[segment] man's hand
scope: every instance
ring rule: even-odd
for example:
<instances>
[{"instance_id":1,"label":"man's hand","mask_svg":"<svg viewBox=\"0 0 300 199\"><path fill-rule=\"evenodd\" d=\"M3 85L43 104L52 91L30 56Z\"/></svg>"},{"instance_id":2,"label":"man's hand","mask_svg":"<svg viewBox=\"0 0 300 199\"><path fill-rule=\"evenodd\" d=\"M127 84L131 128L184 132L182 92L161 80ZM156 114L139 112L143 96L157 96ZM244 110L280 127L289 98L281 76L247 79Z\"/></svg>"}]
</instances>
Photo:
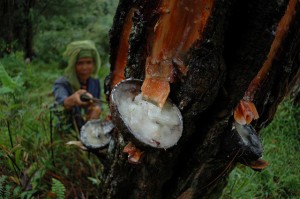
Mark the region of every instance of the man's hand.
<instances>
[{"instance_id":1,"label":"man's hand","mask_svg":"<svg viewBox=\"0 0 300 199\"><path fill-rule=\"evenodd\" d=\"M70 109L74 106L84 107L89 105L92 103L88 102L84 102L80 100L80 96L83 94L84 94L92 98L93 96L85 90L83 89L81 89L77 91L70 96L65 99L64 102L64 107L69 110Z\"/></svg>"}]
</instances>

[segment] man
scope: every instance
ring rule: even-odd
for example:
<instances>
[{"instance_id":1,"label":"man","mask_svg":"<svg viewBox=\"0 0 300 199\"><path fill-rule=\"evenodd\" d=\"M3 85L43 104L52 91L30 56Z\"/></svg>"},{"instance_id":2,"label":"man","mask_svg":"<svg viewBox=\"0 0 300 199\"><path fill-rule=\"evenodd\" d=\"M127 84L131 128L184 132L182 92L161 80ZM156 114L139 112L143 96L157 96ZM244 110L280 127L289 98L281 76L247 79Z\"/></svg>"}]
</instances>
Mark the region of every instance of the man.
<instances>
[{"instance_id":1,"label":"man","mask_svg":"<svg viewBox=\"0 0 300 199\"><path fill-rule=\"evenodd\" d=\"M88 97L100 98L101 90L99 79L97 79L97 74L100 67L101 61L97 50L94 43L90 41L86 40L87 41L79 41L73 42L68 45L64 55L68 60L68 65L63 76L57 79L54 84L53 91L56 103L63 106L66 112L69 116L68 120L72 123L75 130L79 131L86 121L93 119L98 119L101 112L100 104L95 104L91 102L82 101L81 98L82 95L86 95Z\"/></svg>"}]
</instances>

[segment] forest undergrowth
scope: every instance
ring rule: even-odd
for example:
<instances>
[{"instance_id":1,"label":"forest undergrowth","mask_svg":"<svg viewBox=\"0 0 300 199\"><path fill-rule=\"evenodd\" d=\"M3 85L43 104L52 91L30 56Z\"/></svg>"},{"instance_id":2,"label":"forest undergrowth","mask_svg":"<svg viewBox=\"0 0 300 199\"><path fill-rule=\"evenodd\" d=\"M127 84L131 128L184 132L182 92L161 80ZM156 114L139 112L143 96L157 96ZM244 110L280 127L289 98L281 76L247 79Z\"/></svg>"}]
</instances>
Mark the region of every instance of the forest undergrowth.
<instances>
[{"instance_id":1,"label":"forest undergrowth","mask_svg":"<svg viewBox=\"0 0 300 199\"><path fill-rule=\"evenodd\" d=\"M33 63L27 63L23 61L22 53L9 56L1 60L0 70L1 70L0 80L1 84L0 95L1 106L0 121L0 163L1 167L0 174L0 197L9 198L29 198L33 197L52 198L63 196L67 198L93 198L98 195L98 191L97 187L101 186L99 178L101 175L101 162L93 155L81 150L74 146L65 145L69 141L78 140L78 133L71 131L62 134L55 131L55 125L57 121L55 117L51 112L51 107L54 101L52 94L52 88L53 82L64 72L55 64ZM109 70L103 68L102 73Z\"/></svg>"}]
</instances>

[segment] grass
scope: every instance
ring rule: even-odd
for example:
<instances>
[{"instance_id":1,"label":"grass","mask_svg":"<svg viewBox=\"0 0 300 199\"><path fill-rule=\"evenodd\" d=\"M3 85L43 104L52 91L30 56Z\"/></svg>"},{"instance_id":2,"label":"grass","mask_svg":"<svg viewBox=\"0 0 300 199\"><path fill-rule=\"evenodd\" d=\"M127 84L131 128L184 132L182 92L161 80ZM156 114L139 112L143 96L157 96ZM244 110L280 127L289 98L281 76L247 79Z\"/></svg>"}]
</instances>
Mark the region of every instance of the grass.
<instances>
[{"instance_id":1,"label":"grass","mask_svg":"<svg viewBox=\"0 0 300 199\"><path fill-rule=\"evenodd\" d=\"M0 177L6 176L0 186L0 198L30 198L34 197L51 198L55 197L60 198L63 193L68 198L72 198L84 196L94 198L98 195L99 179L101 172L102 165L98 158L78 149L74 146L67 146L66 142L78 139L78 135L73 131L67 134L59 134L53 130L51 141L50 126L50 107L55 99L51 95L53 83L64 71L58 68L55 64L27 63L22 61L22 55L15 54L1 60L9 76L12 77L11 81L16 83L16 87L10 93L0 89L0 92L5 92L0 95L0 107L1 111L0 116ZM20 81L15 81L17 76ZM2 83L2 88L6 86Z\"/></svg>"},{"instance_id":2,"label":"grass","mask_svg":"<svg viewBox=\"0 0 300 199\"><path fill-rule=\"evenodd\" d=\"M66 142L77 139L78 135L74 131L67 134L60 134L53 132L51 141L50 126L50 106L53 101L51 90L54 80L64 72L56 64L26 63L22 60L22 54L16 54L1 60L10 77L14 77L10 81L16 82L16 87L12 92L0 94L0 163L1 167L0 174L0 198L30 198L34 197L49 198L62 198L64 194L66 198L85 197L95 198L98 194L98 188L101 184L100 180L102 164L97 158L72 146L66 146ZM228 185L221 198L300 198L299 166L300 154L299 150L300 132L300 107L293 106L289 99L281 104L273 122L265 129L261 133L264 149L264 159L270 163L269 167L261 172L255 172L247 167L240 165L231 173ZM100 76L102 83L109 70L108 67L103 67Z\"/></svg>"},{"instance_id":3,"label":"grass","mask_svg":"<svg viewBox=\"0 0 300 199\"><path fill-rule=\"evenodd\" d=\"M261 133L264 149L264 154L263 159L268 161L270 164L266 169L260 172L256 172L247 167L240 165L230 174L228 186L226 188L223 192L222 198L300 198L300 167L299 163L300 159L300 149L299 145L300 139L300 106L294 106L290 100L285 100L279 107L273 121L267 128L263 129Z\"/></svg>"}]
</instances>

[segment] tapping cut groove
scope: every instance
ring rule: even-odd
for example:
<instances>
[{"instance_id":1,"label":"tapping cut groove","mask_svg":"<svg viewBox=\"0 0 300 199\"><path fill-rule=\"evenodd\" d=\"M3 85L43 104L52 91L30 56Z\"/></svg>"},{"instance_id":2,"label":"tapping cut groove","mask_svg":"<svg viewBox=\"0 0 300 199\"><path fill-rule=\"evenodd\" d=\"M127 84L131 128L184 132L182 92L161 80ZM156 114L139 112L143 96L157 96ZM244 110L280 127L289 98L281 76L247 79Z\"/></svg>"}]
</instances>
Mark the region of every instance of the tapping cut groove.
<instances>
[{"instance_id":1,"label":"tapping cut groove","mask_svg":"<svg viewBox=\"0 0 300 199\"><path fill-rule=\"evenodd\" d=\"M112 75L112 88L121 81L124 80L124 71L127 61L128 52L129 48L129 37L131 32L132 26L132 18L134 11L134 9L131 9L128 13L126 17L125 24L122 31L119 42L119 48L118 48L116 60L114 68Z\"/></svg>"},{"instance_id":2,"label":"tapping cut groove","mask_svg":"<svg viewBox=\"0 0 300 199\"><path fill-rule=\"evenodd\" d=\"M243 98L235 109L234 115L235 121L241 124L250 124L253 119L258 119L259 115L258 114L255 106L253 102L254 97L256 92L266 78L268 74L272 67L272 64L277 55L280 50L280 46L281 46L289 30L290 25L296 12L296 8L298 0L290 0L285 13L280 20L276 29L275 37L271 45L270 50L265 61L263 65L257 74L253 79L249 85L247 89Z\"/></svg>"},{"instance_id":3,"label":"tapping cut groove","mask_svg":"<svg viewBox=\"0 0 300 199\"><path fill-rule=\"evenodd\" d=\"M174 67L179 67L178 71L182 71L186 72L187 70L182 61L186 53L197 40L201 40L204 31L209 18L212 12L214 1L212 0L175 0L171 1L167 0L163 0L160 6L161 15L153 28L153 31L149 34L148 39L149 56L147 57L145 66L146 68L146 77L142 87L142 93L144 98L154 102L161 107L163 106L170 92L170 85L168 84L174 82ZM180 62L180 65L175 64Z\"/></svg>"},{"instance_id":4,"label":"tapping cut groove","mask_svg":"<svg viewBox=\"0 0 300 199\"><path fill-rule=\"evenodd\" d=\"M279 22L276 31L275 37L271 45L271 47L266 59L263 65L256 76L254 78L250 84L246 92L245 93L244 100L251 101L252 101L256 92L262 83L266 78L266 77L271 69L273 61L276 57L285 38L289 30L289 27L292 21L296 11L297 0L290 0L285 13Z\"/></svg>"}]
</instances>

